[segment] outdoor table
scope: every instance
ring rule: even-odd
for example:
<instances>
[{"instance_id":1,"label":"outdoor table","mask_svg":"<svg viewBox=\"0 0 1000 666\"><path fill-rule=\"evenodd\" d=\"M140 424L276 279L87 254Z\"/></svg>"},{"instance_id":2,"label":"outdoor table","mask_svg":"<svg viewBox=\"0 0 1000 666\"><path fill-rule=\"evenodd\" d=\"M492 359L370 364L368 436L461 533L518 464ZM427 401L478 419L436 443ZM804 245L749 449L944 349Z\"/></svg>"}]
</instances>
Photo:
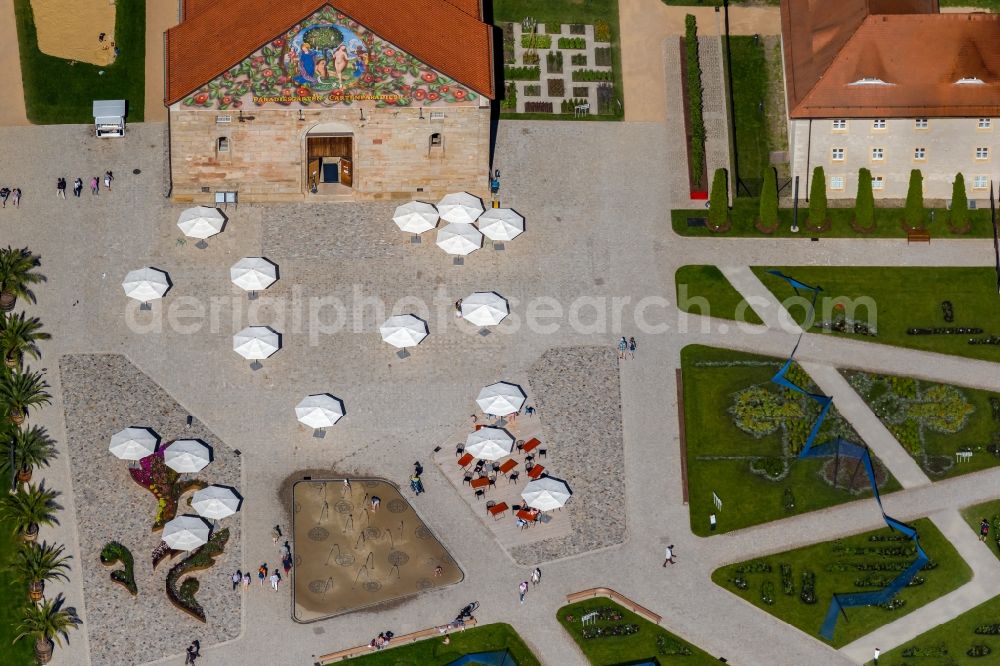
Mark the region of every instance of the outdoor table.
<instances>
[{"instance_id":1,"label":"outdoor table","mask_svg":"<svg viewBox=\"0 0 1000 666\"><path fill-rule=\"evenodd\" d=\"M502 464L499 469L499 472L505 475L509 474L517 465L517 461L510 459Z\"/></svg>"},{"instance_id":2,"label":"outdoor table","mask_svg":"<svg viewBox=\"0 0 1000 666\"><path fill-rule=\"evenodd\" d=\"M473 479L470 484L473 489L477 489L487 487L489 484L489 477L478 477L480 478Z\"/></svg>"},{"instance_id":3,"label":"outdoor table","mask_svg":"<svg viewBox=\"0 0 1000 666\"><path fill-rule=\"evenodd\" d=\"M506 502L502 502L494 506L489 507L488 511L495 519L505 512L510 508Z\"/></svg>"},{"instance_id":4,"label":"outdoor table","mask_svg":"<svg viewBox=\"0 0 1000 666\"><path fill-rule=\"evenodd\" d=\"M525 453L529 453L542 444L537 438L533 438L524 444L523 450Z\"/></svg>"},{"instance_id":5,"label":"outdoor table","mask_svg":"<svg viewBox=\"0 0 1000 666\"><path fill-rule=\"evenodd\" d=\"M543 474L545 467L541 465L535 465L528 473L529 477L534 480L539 478Z\"/></svg>"},{"instance_id":6,"label":"outdoor table","mask_svg":"<svg viewBox=\"0 0 1000 666\"><path fill-rule=\"evenodd\" d=\"M457 462L458 465L463 468L467 467L474 459L474 456L466 452Z\"/></svg>"},{"instance_id":7,"label":"outdoor table","mask_svg":"<svg viewBox=\"0 0 1000 666\"><path fill-rule=\"evenodd\" d=\"M520 510L515 513L516 517L529 523L535 522L540 514L525 510Z\"/></svg>"}]
</instances>

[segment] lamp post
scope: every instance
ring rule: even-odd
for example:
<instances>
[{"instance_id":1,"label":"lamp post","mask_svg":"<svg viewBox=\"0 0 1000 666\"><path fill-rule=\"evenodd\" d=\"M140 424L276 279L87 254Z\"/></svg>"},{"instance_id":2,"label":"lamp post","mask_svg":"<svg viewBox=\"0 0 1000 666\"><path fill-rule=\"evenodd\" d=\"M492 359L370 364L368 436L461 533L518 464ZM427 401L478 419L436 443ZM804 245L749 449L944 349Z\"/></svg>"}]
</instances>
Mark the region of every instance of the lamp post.
<instances>
[{"instance_id":1,"label":"lamp post","mask_svg":"<svg viewBox=\"0 0 1000 666\"><path fill-rule=\"evenodd\" d=\"M798 202L799 181L799 177L795 175L794 182L793 205L793 220L791 230L794 234L799 232L799 228L797 224Z\"/></svg>"}]
</instances>

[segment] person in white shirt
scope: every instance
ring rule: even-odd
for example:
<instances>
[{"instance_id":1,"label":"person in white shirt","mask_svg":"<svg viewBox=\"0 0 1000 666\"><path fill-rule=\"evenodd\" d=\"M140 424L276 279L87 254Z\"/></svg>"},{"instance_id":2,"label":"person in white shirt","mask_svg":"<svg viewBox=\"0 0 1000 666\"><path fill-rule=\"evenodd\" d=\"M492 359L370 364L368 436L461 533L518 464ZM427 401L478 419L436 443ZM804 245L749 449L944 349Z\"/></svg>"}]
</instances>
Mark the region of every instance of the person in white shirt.
<instances>
[{"instance_id":1,"label":"person in white shirt","mask_svg":"<svg viewBox=\"0 0 1000 666\"><path fill-rule=\"evenodd\" d=\"M675 563L673 552L674 545L668 545L665 550L665 559L662 566L666 567L667 563L671 564Z\"/></svg>"}]
</instances>

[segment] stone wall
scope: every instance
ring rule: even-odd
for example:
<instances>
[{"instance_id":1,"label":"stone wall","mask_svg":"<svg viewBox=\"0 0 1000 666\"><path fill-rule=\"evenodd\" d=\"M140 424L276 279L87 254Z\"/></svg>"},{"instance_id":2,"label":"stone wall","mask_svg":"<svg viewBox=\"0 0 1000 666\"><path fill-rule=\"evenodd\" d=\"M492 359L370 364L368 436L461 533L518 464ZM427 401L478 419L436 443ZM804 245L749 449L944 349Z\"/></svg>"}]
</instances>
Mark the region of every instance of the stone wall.
<instances>
[{"instance_id":1,"label":"stone wall","mask_svg":"<svg viewBox=\"0 0 1000 666\"><path fill-rule=\"evenodd\" d=\"M306 179L306 133L323 123L339 123L353 132L353 199L406 198L434 198L448 192L466 190L479 195L486 195L489 164L490 108L486 105L436 107L435 113L444 113L444 118L431 120L431 110L414 108L365 108L361 108L304 109L300 120L298 109L254 109L243 114L254 119L239 123L239 112L193 109L174 104L170 111L172 195L176 201L213 201L215 191L237 191L241 202L310 200ZM430 147L431 134L441 133L442 146ZM228 139L228 152L219 152L218 144L221 137ZM230 115L231 122L218 122L219 116Z\"/></svg>"}]
</instances>

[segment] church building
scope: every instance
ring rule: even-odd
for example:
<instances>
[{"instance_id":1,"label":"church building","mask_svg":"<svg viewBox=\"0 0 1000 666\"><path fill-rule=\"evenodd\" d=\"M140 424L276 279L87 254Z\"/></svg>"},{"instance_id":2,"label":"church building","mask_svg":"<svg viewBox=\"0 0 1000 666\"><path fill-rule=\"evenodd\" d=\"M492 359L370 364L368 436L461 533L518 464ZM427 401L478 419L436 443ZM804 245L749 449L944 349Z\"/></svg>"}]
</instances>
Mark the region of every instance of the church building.
<instances>
[{"instance_id":1,"label":"church building","mask_svg":"<svg viewBox=\"0 0 1000 666\"><path fill-rule=\"evenodd\" d=\"M432 198L450 191L486 192L489 176L491 103L495 93L492 26L484 22L480 0L182 0L183 20L165 34L165 103L169 110L171 196L178 201L206 203L225 197L242 202L287 201L343 201L397 198Z\"/></svg>"}]
</instances>

